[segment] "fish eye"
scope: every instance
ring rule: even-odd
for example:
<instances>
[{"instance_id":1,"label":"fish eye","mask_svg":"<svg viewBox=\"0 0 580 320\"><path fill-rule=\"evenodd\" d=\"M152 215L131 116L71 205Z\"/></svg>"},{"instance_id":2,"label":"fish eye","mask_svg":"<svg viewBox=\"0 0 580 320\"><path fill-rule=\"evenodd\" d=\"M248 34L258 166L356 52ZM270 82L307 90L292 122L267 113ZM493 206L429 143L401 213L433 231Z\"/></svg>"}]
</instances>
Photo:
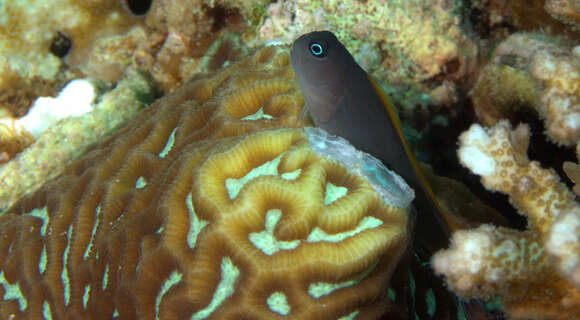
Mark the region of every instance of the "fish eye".
<instances>
[{"instance_id":1,"label":"fish eye","mask_svg":"<svg viewBox=\"0 0 580 320\"><path fill-rule=\"evenodd\" d=\"M322 58L326 56L326 48L324 44L320 42L319 42L314 41L309 44L309 49L312 55L317 58Z\"/></svg>"}]
</instances>

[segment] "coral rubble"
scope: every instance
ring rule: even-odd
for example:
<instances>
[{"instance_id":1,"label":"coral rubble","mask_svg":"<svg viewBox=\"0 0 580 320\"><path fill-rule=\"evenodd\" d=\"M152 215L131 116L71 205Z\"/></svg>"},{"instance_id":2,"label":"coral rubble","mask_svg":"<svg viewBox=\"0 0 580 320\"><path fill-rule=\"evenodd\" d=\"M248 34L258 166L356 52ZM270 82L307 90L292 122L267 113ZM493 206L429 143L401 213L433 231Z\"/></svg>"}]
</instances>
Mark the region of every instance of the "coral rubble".
<instances>
[{"instance_id":1,"label":"coral rubble","mask_svg":"<svg viewBox=\"0 0 580 320\"><path fill-rule=\"evenodd\" d=\"M548 319L571 319L580 317L580 259L580 206L553 170L541 168L538 162L529 160L526 154L529 142L529 127L520 124L514 131L506 120L502 120L486 131L480 125L474 125L460 137L459 157L462 164L481 177L482 184L490 191L498 191L508 195L510 201L528 220L528 230L522 231L490 225L483 225L475 229L458 231L453 234L451 248L437 253L432 260L435 271L444 275L451 288L463 297L479 297L490 298L495 295L500 295L503 306L510 316L517 318Z\"/></svg>"},{"instance_id":2,"label":"coral rubble","mask_svg":"<svg viewBox=\"0 0 580 320\"><path fill-rule=\"evenodd\" d=\"M47 319L142 319L211 318L228 319L253 318L271 319L286 316L302 319L337 318L376 318L387 308L386 287L390 276L406 245L407 210L387 205L367 180L350 172L344 165L317 155L311 147L302 129L290 128L300 124L303 102L289 62L288 48L267 47L216 73L196 76L192 81L145 109L115 135L107 139L34 194L25 197L0 216L0 290L3 295L0 310L0 318Z\"/></svg>"}]
</instances>

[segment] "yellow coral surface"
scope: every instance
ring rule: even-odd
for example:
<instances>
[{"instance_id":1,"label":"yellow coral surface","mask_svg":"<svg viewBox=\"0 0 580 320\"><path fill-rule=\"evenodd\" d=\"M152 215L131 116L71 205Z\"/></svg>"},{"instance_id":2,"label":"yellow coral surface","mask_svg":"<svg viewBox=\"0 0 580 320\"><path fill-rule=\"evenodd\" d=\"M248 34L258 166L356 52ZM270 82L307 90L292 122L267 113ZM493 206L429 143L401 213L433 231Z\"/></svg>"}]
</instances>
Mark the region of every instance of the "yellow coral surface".
<instances>
[{"instance_id":1,"label":"yellow coral surface","mask_svg":"<svg viewBox=\"0 0 580 320\"><path fill-rule=\"evenodd\" d=\"M297 319L348 318L376 318L384 311L389 300L385 296L389 278L406 244L407 210L386 205L367 181L338 163L316 155L310 147L302 129L278 128L299 125L303 103L290 66L287 48L267 47L215 74L200 76L142 112L131 123L67 169L64 174L35 193L19 201L0 217L0 318L47 319L274 319L288 317Z\"/></svg>"}]
</instances>

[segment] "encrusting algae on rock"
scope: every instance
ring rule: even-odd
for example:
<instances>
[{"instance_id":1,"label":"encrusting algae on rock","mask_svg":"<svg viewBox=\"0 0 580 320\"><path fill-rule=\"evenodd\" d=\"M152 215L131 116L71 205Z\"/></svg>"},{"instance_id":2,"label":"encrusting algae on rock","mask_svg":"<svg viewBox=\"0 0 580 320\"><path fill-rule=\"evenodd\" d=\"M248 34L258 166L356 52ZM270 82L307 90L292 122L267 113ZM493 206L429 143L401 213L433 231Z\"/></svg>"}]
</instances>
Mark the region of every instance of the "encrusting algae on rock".
<instances>
[{"instance_id":1,"label":"encrusting algae on rock","mask_svg":"<svg viewBox=\"0 0 580 320\"><path fill-rule=\"evenodd\" d=\"M310 146L305 132L295 127L301 122L303 102L290 65L287 47L266 47L214 74L196 76L193 80L143 111L129 124L72 165L61 175L33 194L22 199L0 217L0 291L5 299L0 304L0 318L47 319L203 319L208 318L231 319L249 318L276 319L285 316L299 319L346 318L377 318L388 306L389 301L385 296L389 278L407 243L407 210L387 205L364 178L350 172L344 165L317 155Z\"/></svg>"}]
</instances>

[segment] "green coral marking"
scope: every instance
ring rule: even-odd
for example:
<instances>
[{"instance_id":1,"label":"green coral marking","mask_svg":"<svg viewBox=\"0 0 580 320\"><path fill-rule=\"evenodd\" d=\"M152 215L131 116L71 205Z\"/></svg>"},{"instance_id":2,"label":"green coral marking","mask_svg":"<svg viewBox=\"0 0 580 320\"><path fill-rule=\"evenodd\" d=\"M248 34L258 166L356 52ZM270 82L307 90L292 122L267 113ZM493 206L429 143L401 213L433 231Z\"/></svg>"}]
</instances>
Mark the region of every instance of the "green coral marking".
<instances>
[{"instance_id":1,"label":"green coral marking","mask_svg":"<svg viewBox=\"0 0 580 320\"><path fill-rule=\"evenodd\" d=\"M220 304L233 294L235 290L234 286L237 279L240 273L239 269L235 266L229 257L223 257L221 263L221 279L217 286L211 301L209 305L205 308L199 311L192 315L191 320L195 320L204 319L208 317L212 312L220 306Z\"/></svg>"},{"instance_id":2,"label":"green coral marking","mask_svg":"<svg viewBox=\"0 0 580 320\"><path fill-rule=\"evenodd\" d=\"M294 171L281 174L281 178L290 181L295 180L299 177L301 173L301 169L298 169Z\"/></svg>"},{"instance_id":3,"label":"green coral marking","mask_svg":"<svg viewBox=\"0 0 580 320\"><path fill-rule=\"evenodd\" d=\"M355 310L355 311L345 316L339 318L339 320L351 320L356 318L356 317L360 312L359 310Z\"/></svg>"},{"instance_id":4,"label":"green coral marking","mask_svg":"<svg viewBox=\"0 0 580 320\"><path fill-rule=\"evenodd\" d=\"M265 255L271 255L281 250L291 250L296 248L300 244L300 240L286 241L278 241L273 233L276 225L279 221L282 213L280 209L271 209L267 211L265 219L265 231L257 233L249 233L249 239L253 245L262 251Z\"/></svg>"},{"instance_id":5,"label":"green coral marking","mask_svg":"<svg viewBox=\"0 0 580 320\"><path fill-rule=\"evenodd\" d=\"M411 296L413 301L413 305L415 304L414 301L414 299L416 292L415 293L416 287L413 273L409 270L409 285L411 292Z\"/></svg>"},{"instance_id":6,"label":"green coral marking","mask_svg":"<svg viewBox=\"0 0 580 320\"><path fill-rule=\"evenodd\" d=\"M388 288L387 293L388 297L391 301L395 301L396 299L396 293L392 288Z\"/></svg>"},{"instance_id":7,"label":"green coral marking","mask_svg":"<svg viewBox=\"0 0 580 320\"><path fill-rule=\"evenodd\" d=\"M188 211L189 215L190 227L187 236L187 243L189 247L193 249L195 246L197 238L199 234L204 227L210 223L204 220L200 220L196 214L192 199L192 193L190 192L186 198L186 204Z\"/></svg>"},{"instance_id":8,"label":"green coral marking","mask_svg":"<svg viewBox=\"0 0 580 320\"><path fill-rule=\"evenodd\" d=\"M38 266L40 275L41 274L43 274L46 269L47 261L46 246L43 245L42 248L41 252Z\"/></svg>"},{"instance_id":9,"label":"green coral marking","mask_svg":"<svg viewBox=\"0 0 580 320\"><path fill-rule=\"evenodd\" d=\"M270 310L284 316L288 315L291 309L290 305L288 303L285 295L281 292L276 292L272 294L267 298L267 303Z\"/></svg>"},{"instance_id":10,"label":"green coral marking","mask_svg":"<svg viewBox=\"0 0 580 320\"><path fill-rule=\"evenodd\" d=\"M426 291L425 296L425 298L427 310L428 315L432 317L433 317L436 311L436 299L432 288L430 288Z\"/></svg>"},{"instance_id":11,"label":"green coral marking","mask_svg":"<svg viewBox=\"0 0 580 320\"><path fill-rule=\"evenodd\" d=\"M263 112L263 107L260 107L255 113L241 118L241 120L258 120L263 118L266 119L274 119L274 117Z\"/></svg>"},{"instance_id":12,"label":"green coral marking","mask_svg":"<svg viewBox=\"0 0 580 320\"><path fill-rule=\"evenodd\" d=\"M113 317L118 317L119 315L117 308L114 309Z\"/></svg>"},{"instance_id":13,"label":"green coral marking","mask_svg":"<svg viewBox=\"0 0 580 320\"><path fill-rule=\"evenodd\" d=\"M144 188L147 184L146 178L142 176L140 176L137 180L135 184L135 188L138 189L140 189Z\"/></svg>"},{"instance_id":14,"label":"green coral marking","mask_svg":"<svg viewBox=\"0 0 580 320\"><path fill-rule=\"evenodd\" d=\"M180 127L175 127L177 128L174 128L169 136L165 145L161 152L158 155L159 158L163 158L169 153L173 146L175 141L175 136L176 130Z\"/></svg>"},{"instance_id":15,"label":"green coral marking","mask_svg":"<svg viewBox=\"0 0 580 320\"><path fill-rule=\"evenodd\" d=\"M155 319L159 319L159 307L163 297L171 288L180 282L182 278L182 274L174 270L164 282L159 293L156 298L155 305Z\"/></svg>"},{"instance_id":16,"label":"green coral marking","mask_svg":"<svg viewBox=\"0 0 580 320\"><path fill-rule=\"evenodd\" d=\"M341 186L337 186L333 184L329 181L326 185L325 196L324 201L324 205L327 205L344 196L347 194L348 190L346 187Z\"/></svg>"},{"instance_id":17,"label":"green coral marking","mask_svg":"<svg viewBox=\"0 0 580 320\"><path fill-rule=\"evenodd\" d=\"M309 287L308 292L312 297L317 299L323 296L326 296L339 289L353 286L357 284L363 279L367 277L374 269L378 263L377 261L366 270L362 273L351 280L340 283L334 283L318 282L310 284Z\"/></svg>"},{"instance_id":18,"label":"green coral marking","mask_svg":"<svg viewBox=\"0 0 580 320\"><path fill-rule=\"evenodd\" d=\"M318 227L315 227L308 236L307 241L310 242L317 242L321 241L332 242L339 242L349 237L355 236L357 234L366 230L375 228L383 224L382 221L374 217L369 216L362 219L356 227L355 229L335 234L328 234L324 231Z\"/></svg>"},{"instance_id":19,"label":"green coral marking","mask_svg":"<svg viewBox=\"0 0 580 320\"><path fill-rule=\"evenodd\" d=\"M499 311L503 310L503 305L502 307L501 299L499 296L495 296L493 300L486 302L485 307L487 311Z\"/></svg>"},{"instance_id":20,"label":"green coral marking","mask_svg":"<svg viewBox=\"0 0 580 320\"><path fill-rule=\"evenodd\" d=\"M98 205L95 210L95 216L93 220L94 222L91 232L91 235L83 256L83 259L87 259L92 248L94 242L94 238L98 225L99 225L100 217L101 206L99 205Z\"/></svg>"},{"instance_id":21,"label":"green coral marking","mask_svg":"<svg viewBox=\"0 0 580 320\"><path fill-rule=\"evenodd\" d=\"M67 264L68 262L68 255L70 248L71 242L71 238L73 225L71 224L68 229L67 234L67 243L63 256L63 269L61 273L61 278L64 288L64 292L65 306L69 306L68 305L70 301L70 280L68 276Z\"/></svg>"},{"instance_id":22,"label":"green coral marking","mask_svg":"<svg viewBox=\"0 0 580 320\"><path fill-rule=\"evenodd\" d=\"M83 308L87 309L86 308L86 306L90 297L90 294L91 286L89 283L87 286L86 284L84 288L83 299Z\"/></svg>"},{"instance_id":23,"label":"green coral marking","mask_svg":"<svg viewBox=\"0 0 580 320\"><path fill-rule=\"evenodd\" d=\"M416 312L416 303L415 299L416 291L416 286L413 273L409 270L408 275L409 273L409 286L411 293L411 307L413 311L415 319L420 320L420 319L417 313Z\"/></svg>"},{"instance_id":24,"label":"green coral marking","mask_svg":"<svg viewBox=\"0 0 580 320\"><path fill-rule=\"evenodd\" d=\"M108 276L109 268L108 263L106 266L105 264L105 268L102 280L102 290L105 291L107 287L108 283Z\"/></svg>"},{"instance_id":25,"label":"green coral marking","mask_svg":"<svg viewBox=\"0 0 580 320\"><path fill-rule=\"evenodd\" d=\"M457 303L457 319L462 320L468 320L462 301L458 300Z\"/></svg>"},{"instance_id":26,"label":"green coral marking","mask_svg":"<svg viewBox=\"0 0 580 320\"><path fill-rule=\"evenodd\" d=\"M47 207L45 206L42 208L36 208L29 212L28 215L36 217L41 219L42 220L42 224L40 232L41 232L41 236L45 236L48 225L50 221L50 218L47 211Z\"/></svg>"},{"instance_id":27,"label":"green coral marking","mask_svg":"<svg viewBox=\"0 0 580 320\"><path fill-rule=\"evenodd\" d=\"M4 292L3 300L17 299L19 306L19 310L22 311L26 310L28 303L26 297L22 293L19 286L18 281L14 284L10 284L5 278L3 270L0 274L0 284L4 288L5 294Z\"/></svg>"},{"instance_id":28,"label":"green coral marking","mask_svg":"<svg viewBox=\"0 0 580 320\"><path fill-rule=\"evenodd\" d=\"M278 170L277 168L280 161L282 155L280 155L275 158L255 168L250 171L243 177L238 179L232 178L228 178L225 182L228 193L229 198L232 199L236 198L238 194L245 184L250 181L260 176L267 175L278 175Z\"/></svg>"},{"instance_id":29,"label":"green coral marking","mask_svg":"<svg viewBox=\"0 0 580 320\"><path fill-rule=\"evenodd\" d=\"M46 301L44 301L43 306L43 310L42 314L44 319L48 320L52 320L52 314L50 304Z\"/></svg>"}]
</instances>

